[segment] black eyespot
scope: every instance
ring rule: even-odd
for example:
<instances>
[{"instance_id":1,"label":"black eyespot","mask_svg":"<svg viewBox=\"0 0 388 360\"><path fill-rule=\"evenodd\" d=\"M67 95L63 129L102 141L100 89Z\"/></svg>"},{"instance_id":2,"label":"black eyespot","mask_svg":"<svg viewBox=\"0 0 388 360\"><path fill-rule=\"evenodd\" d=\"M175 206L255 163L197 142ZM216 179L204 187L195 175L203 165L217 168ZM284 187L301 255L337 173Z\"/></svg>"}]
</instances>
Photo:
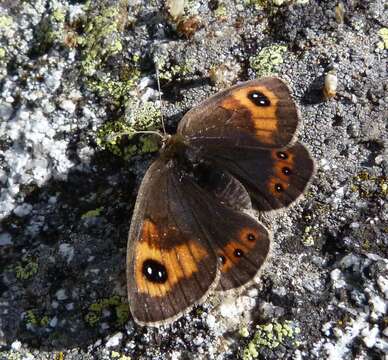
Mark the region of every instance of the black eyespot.
<instances>
[{"instance_id":1,"label":"black eyespot","mask_svg":"<svg viewBox=\"0 0 388 360\"><path fill-rule=\"evenodd\" d=\"M258 91L253 91L248 94L248 98L257 106L263 107L264 106L270 106L271 104L270 100L262 93Z\"/></svg>"},{"instance_id":2,"label":"black eyespot","mask_svg":"<svg viewBox=\"0 0 388 360\"><path fill-rule=\"evenodd\" d=\"M240 249L235 249L234 252L234 256L237 257L242 257L243 255L243 251Z\"/></svg>"},{"instance_id":3,"label":"black eyespot","mask_svg":"<svg viewBox=\"0 0 388 360\"><path fill-rule=\"evenodd\" d=\"M282 185L278 183L274 185L274 187L277 192L282 192L284 190Z\"/></svg>"},{"instance_id":4,"label":"black eyespot","mask_svg":"<svg viewBox=\"0 0 388 360\"><path fill-rule=\"evenodd\" d=\"M226 259L224 255L220 255L219 258L220 262L224 265L226 263Z\"/></svg>"},{"instance_id":5,"label":"black eyespot","mask_svg":"<svg viewBox=\"0 0 388 360\"><path fill-rule=\"evenodd\" d=\"M157 261L150 259L146 259L143 263L142 271L144 276L151 282L155 283L159 283L162 284L166 282L168 277L167 271L164 265L163 265Z\"/></svg>"},{"instance_id":6,"label":"black eyespot","mask_svg":"<svg viewBox=\"0 0 388 360\"><path fill-rule=\"evenodd\" d=\"M283 160L288 159L288 155L284 152L281 151L277 152L277 156L278 158Z\"/></svg>"},{"instance_id":7,"label":"black eyespot","mask_svg":"<svg viewBox=\"0 0 388 360\"><path fill-rule=\"evenodd\" d=\"M251 233L250 232L247 236L247 239L250 241L255 241L256 239L255 235Z\"/></svg>"},{"instance_id":8,"label":"black eyespot","mask_svg":"<svg viewBox=\"0 0 388 360\"><path fill-rule=\"evenodd\" d=\"M283 174L288 176L292 174L292 173L291 169L287 167L283 167L282 170Z\"/></svg>"}]
</instances>

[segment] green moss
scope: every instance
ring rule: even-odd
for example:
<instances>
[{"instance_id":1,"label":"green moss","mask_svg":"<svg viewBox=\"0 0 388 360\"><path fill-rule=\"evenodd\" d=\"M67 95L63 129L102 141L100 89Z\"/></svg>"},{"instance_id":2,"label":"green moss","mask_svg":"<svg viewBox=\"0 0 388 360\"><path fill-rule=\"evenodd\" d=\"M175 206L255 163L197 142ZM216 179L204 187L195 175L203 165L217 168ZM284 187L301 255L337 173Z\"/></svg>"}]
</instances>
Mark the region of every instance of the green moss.
<instances>
[{"instance_id":1,"label":"green moss","mask_svg":"<svg viewBox=\"0 0 388 360\"><path fill-rule=\"evenodd\" d=\"M300 333L300 329L292 325L291 321L285 321L281 323L275 321L275 322L257 326L257 330L254 335L253 338L247 345L243 351L243 360L252 360L258 357L260 348L274 349L287 340L293 340L295 337L295 335ZM295 340L292 344L295 346L296 342Z\"/></svg>"},{"instance_id":2,"label":"green moss","mask_svg":"<svg viewBox=\"0 0 388 360\"><path fill-rule=\"evenodd\" d=\"M19 280L27 280L33 277L38 271L38 263L30 258L28 258L22 262L20 262L16 265L14 269L16 278Z\"/></svg>"},{"instance_id":3,"label":"green moss","mask_svg":"<svg viewBox=\"0 0 388 360\"><path fill-rule=\"evenodd\" d=\"M121 326L128 320L129 316L129 309L127 301L123 301L119 296L115 295L113 297L101 299L95 303L91 304L89 307L89 311L85 317L85 321L87 322L89 326L96 326L99 322L101 318L102 313L104 309L113 308L115 312L117 325Z\"/></svg>"},{"instance_id":4,"label":"green moss","mask_svg":"<svg viewBox=\"0 0 388 360\"><path fill-rule=\"evenodd\" d=\"M272 74L276 74L280 66L283 62L283 54L287 51L287 47L282 45L272 45L262 49L258 54L250 58L250 66L255 72L258 77L267 76Z\"/></svg>"},{"instance_id":5,"label":"green moss","mask_svg":"<svg viewBox=\"0 0 388 360\"><path fill-rule=\"evenodd\" d=\"M81 216L82 219L94 217L98 217L101 213L104 208L103 207L99 207L99 208L92 210L88 211Z\"/></svg>"}]
</instances>

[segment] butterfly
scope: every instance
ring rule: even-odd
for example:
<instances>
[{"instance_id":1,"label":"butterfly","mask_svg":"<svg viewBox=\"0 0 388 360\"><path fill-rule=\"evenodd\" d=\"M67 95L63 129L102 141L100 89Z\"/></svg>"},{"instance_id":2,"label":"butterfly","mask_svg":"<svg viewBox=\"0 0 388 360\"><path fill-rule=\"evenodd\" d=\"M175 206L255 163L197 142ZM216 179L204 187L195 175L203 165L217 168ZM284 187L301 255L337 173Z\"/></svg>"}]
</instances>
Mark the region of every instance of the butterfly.
<instances>
[{"instance_id":1,"label":"butterfly","mask_svg":"<svg viewBox=\"0 0 388 360\"><path fill-rule=\"evenodd\" d=\"M298 110L285 83L278 78L268 77L257 80L247 81L215 94L186 113L180 122L175 135L166 135L158 157L148 169L140 186L130 227L127 252L127 285L130 310L136 323L141 325L156 326L173 322L195 306L204 302L210 293L244 287L251 282L263 265L269 253L271 238L270 231L248 213L254 206L258 211L265 212L287 207L303 194L314 172L314 162L307 148L295 139L300 120Z\"/></svg>"}]
</instances>

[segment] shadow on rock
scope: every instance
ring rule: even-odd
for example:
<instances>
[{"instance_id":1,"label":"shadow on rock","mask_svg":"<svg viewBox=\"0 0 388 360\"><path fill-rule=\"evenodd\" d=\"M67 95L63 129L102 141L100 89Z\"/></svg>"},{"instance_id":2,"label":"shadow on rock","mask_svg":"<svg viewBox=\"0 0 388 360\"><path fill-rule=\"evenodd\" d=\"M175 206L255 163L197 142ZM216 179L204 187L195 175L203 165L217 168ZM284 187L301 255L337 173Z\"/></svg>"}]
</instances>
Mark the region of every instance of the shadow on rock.
<instances>
[{"instance_id":1,"label":"shadow on rock","mask_svg":"<svg viewBox=\"0 0 388 360\"><path fill-rule=\"evenodd\" d=\"M28 194L23 205L2 221L2 231L10 240L9 244L1 247L0 309L3 346L6 350L16 339L37 348L48 350L88 346L103 336L107 336L123 328L129 317L125 281L126 244L131 214L137 191L136 176L129 171L127 163L107 152L96 152L88 165L80 163L72 168L65 180L50 180L41 188L32 186L26 190Z\"/></svg>"}]
</instances>

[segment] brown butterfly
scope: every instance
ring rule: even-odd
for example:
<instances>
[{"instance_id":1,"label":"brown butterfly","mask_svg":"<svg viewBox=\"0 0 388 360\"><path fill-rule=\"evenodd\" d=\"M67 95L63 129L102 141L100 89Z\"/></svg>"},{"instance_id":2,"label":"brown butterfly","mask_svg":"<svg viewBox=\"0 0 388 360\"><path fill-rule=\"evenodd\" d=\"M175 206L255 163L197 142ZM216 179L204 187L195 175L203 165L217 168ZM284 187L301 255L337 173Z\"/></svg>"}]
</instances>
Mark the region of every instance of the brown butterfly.
<instances>
[{"instance_id":1,"label":"brown butterfly","mask_svg":"<svg viewBox=\"0 0 388 360\"><path fill-rule=\"evenodd\" d=\"M258 211L268 211L287 207L303 193L314 171L314 162L305 146L295 140L295 135L300 122L297 108L285 83L277 78L269 77L242 83L216 94L189 111L179 123L177 134L165 136L159 158L150 166L140 186L129 234L127 257L127 274L129 305L134 319L138 324L155 326L172 322L196 305L204 302L209 293L215 290L224 291L245 286L255 277L265 261L269 251L271 236L268 230L245 211L252 209L251 199Z\"/></svg>"}]
</instances>

